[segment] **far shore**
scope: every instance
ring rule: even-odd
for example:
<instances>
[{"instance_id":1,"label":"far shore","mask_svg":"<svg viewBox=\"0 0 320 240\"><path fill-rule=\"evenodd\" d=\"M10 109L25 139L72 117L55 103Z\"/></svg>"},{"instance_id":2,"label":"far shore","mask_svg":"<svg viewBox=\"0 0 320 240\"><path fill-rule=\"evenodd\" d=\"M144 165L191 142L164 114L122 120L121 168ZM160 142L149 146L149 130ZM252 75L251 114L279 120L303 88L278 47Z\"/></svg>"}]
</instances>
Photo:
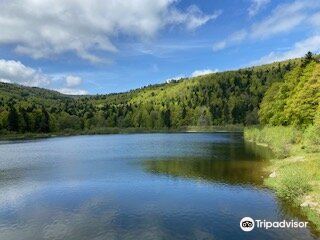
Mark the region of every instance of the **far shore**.
<instances>
[{"instance_id":1,"label":"far shore","mask_svg":"<svg viewBox=\"0 0 320 240\"><path fill-rule=\"evenodd\" d=\"M39 133L20 133L8 132L0 133L0 141L28 140L45 138L60 137L74 136L87 135L96 135L119 134L127 134L150 133L199 133L204 132L202 133L217 132L243 132L244 127L241 125L226 125L224 126L190 126L178 128L149 129L143 128L103 128L87 130L81 130L77 131L73 130L67 130L63 132Z\"/></svg>"}]
</instances>

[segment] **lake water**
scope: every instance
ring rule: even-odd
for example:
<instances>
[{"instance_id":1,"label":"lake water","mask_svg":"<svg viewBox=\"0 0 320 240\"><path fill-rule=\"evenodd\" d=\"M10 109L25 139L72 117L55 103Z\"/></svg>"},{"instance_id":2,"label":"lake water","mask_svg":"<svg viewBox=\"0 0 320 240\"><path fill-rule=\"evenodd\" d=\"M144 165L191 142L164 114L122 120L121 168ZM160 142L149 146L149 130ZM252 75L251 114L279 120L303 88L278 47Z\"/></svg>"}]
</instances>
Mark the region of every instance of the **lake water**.
<instances>
[{"instance_id":1,"label":"lake water","mask_svg":"<svg viewBox=\"0 0 320 240\"><path fill-rule=\"evenodd\" d=\"M66 137L16 142L4 142L0 144L0 240L32 240L53 239L76 240L123 240L130 239L137 240L152 239L177 240L198 239L205 240L278 239L317 239L312 229L256 229L248 233L242 231L239 226L240 219L247 216L257 219L272 221L288 219L302 220L277 199L272 192L262 186L263 178L265 174L262 170L268 163L268 152L244 143L241 134L219 133L188 133L184 134L144 134Z\"/></svg>"}]
</instances>

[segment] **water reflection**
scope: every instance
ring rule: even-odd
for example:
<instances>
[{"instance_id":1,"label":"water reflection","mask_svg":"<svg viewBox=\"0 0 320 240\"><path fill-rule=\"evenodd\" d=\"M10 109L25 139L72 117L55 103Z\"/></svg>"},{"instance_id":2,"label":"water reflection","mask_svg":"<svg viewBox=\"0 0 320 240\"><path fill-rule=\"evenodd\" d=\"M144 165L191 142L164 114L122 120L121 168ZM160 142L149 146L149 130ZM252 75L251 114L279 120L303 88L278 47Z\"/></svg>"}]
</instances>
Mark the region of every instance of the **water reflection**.
<instances>
[{"instance_id":1,"label":"water reflection","mask_svg":"<svg viewBox=\"0 0 320 240\"><path fill-rule=\"evenodd\" d=\"M217 182L234 185L246 185L248 184L258 186L262 186L263 180L267 173L264 169L268 162L243 161L231 160L219 160L191 158L185 158L183 159L176 159L152 161L146 161L144 164L146 170L156 174L163 174L176 177L180 177L198 179Z\"/></svg>"},{"instance_id":2,"label":"water reflection","mask_svg":"<svg viewBox=\"0 0 320 240\"><path fill-rule=\"evenodd\" d=\"M267 149L263 147L248 143L239 144L231 143L229 144L215 144L210 148L212 151L212 157L200 158L188 157L157 160L146 160L143 164L145 170L155 174L163 174L169 176L204 180L233 185L252 185L262 187L264 179L268 173L265 170L268 164L267 160L272 157L272 153Z\"/></svg>"},{"instance_id":3,"label":"water reflection","mask_svg":"<svg viewBox=\"0 0 320 240\"><path fill-rule=\"evenodd\" d=\"M261 188L263 169L267 162L268 152L243 142L241 134L222 134L152 134L88 136L31 141L0 145L0 240L22 240L64 239L71 240L153 239L180 240L229 239L244 240L249 236L239 229L239 220L244 216L271 220L296 219L297 215L285 212L272 193L266 189ZM287 230L254 231L249 235L253 239L314 239L309 229ZM198 178L205 181L193 181Z\"/></svg>"}]
</instances>

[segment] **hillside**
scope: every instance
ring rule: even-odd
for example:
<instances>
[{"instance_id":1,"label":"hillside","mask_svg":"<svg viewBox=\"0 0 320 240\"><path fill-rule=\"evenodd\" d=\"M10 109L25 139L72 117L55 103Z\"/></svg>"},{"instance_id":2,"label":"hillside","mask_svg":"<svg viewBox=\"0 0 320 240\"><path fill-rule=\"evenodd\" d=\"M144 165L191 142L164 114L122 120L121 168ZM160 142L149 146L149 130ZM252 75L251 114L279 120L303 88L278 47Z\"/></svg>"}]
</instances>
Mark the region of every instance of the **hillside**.
<instances>
[{"instance_id":1,"label":"hillside","mask_svg":"<svg viewBox=\"0 0 320 240\"><path fill-rule=\"evenodd\" d=\"M54 91L2 83L0 85L0 131L29 132L57 132L69 129L76 130L85 130L105 127L161 129L166 128L178 128L184 126L200 126L234 124L241 124L250 125L259 123L258 114L260 104L267 90L275 83L280 83L284 81L286 75L302 63L300 59L288 61L255 67L206 75L198 77L171 82L167 84L153 85L123 93L92 96L67 96Z\"/></svg>"},{"instance_id":2,"label":"hillside","mask_svg":"<svg viewBox=\"0 0 320 240\"><path fill-rule=\"evenodd\" d=\"M290 125L306 127L313 123L317 110L319 113L320 95L320 64L315 61L312 61L304 66L298 66L284 76L284 81L273 84L267 91L261 105L261 109L259 113L260 119L262 124L277 125Z\"/></svg>"}]
</instances>

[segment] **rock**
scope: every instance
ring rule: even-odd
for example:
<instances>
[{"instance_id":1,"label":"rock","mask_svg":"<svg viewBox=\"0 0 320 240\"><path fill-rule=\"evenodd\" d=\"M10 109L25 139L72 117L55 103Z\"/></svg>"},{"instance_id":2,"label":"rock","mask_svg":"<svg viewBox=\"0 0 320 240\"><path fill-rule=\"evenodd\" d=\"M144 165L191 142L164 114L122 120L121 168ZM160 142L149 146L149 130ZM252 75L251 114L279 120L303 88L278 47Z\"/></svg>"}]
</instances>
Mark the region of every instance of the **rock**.
<instances>
[{"instance_id":1,"label":"rock","mask_svg":"<svg viewBox=\"0 0 320 240\"><path fill-rule=\"evenodd\" d=\"M312 207L310 208L315 207L318 205L316 202L314 202L310 201L312 200L307 200L305 201L299 206L304 207Z\"/></svg>"},{"instance_id":2,"label":"rock","mask_svg":"<svg viewBox=\"0 0 320 240\"><path fill-rule=\"evenodd\" d=\"M275 171L274 171L268 176L271 178L275 178L277 176Z\"/></svg>"},{"instance_id":3,"label":"rock","mask_svg":"<svg viewBox=\"0 0 320 240\"><path fill-rule=\"evenodd\" d=\"M296 157L291 157L288 159L292 162L298 162L306 160L305 159L305 157L303 156L294 156Z\"/></svg>"}]
</instances>

